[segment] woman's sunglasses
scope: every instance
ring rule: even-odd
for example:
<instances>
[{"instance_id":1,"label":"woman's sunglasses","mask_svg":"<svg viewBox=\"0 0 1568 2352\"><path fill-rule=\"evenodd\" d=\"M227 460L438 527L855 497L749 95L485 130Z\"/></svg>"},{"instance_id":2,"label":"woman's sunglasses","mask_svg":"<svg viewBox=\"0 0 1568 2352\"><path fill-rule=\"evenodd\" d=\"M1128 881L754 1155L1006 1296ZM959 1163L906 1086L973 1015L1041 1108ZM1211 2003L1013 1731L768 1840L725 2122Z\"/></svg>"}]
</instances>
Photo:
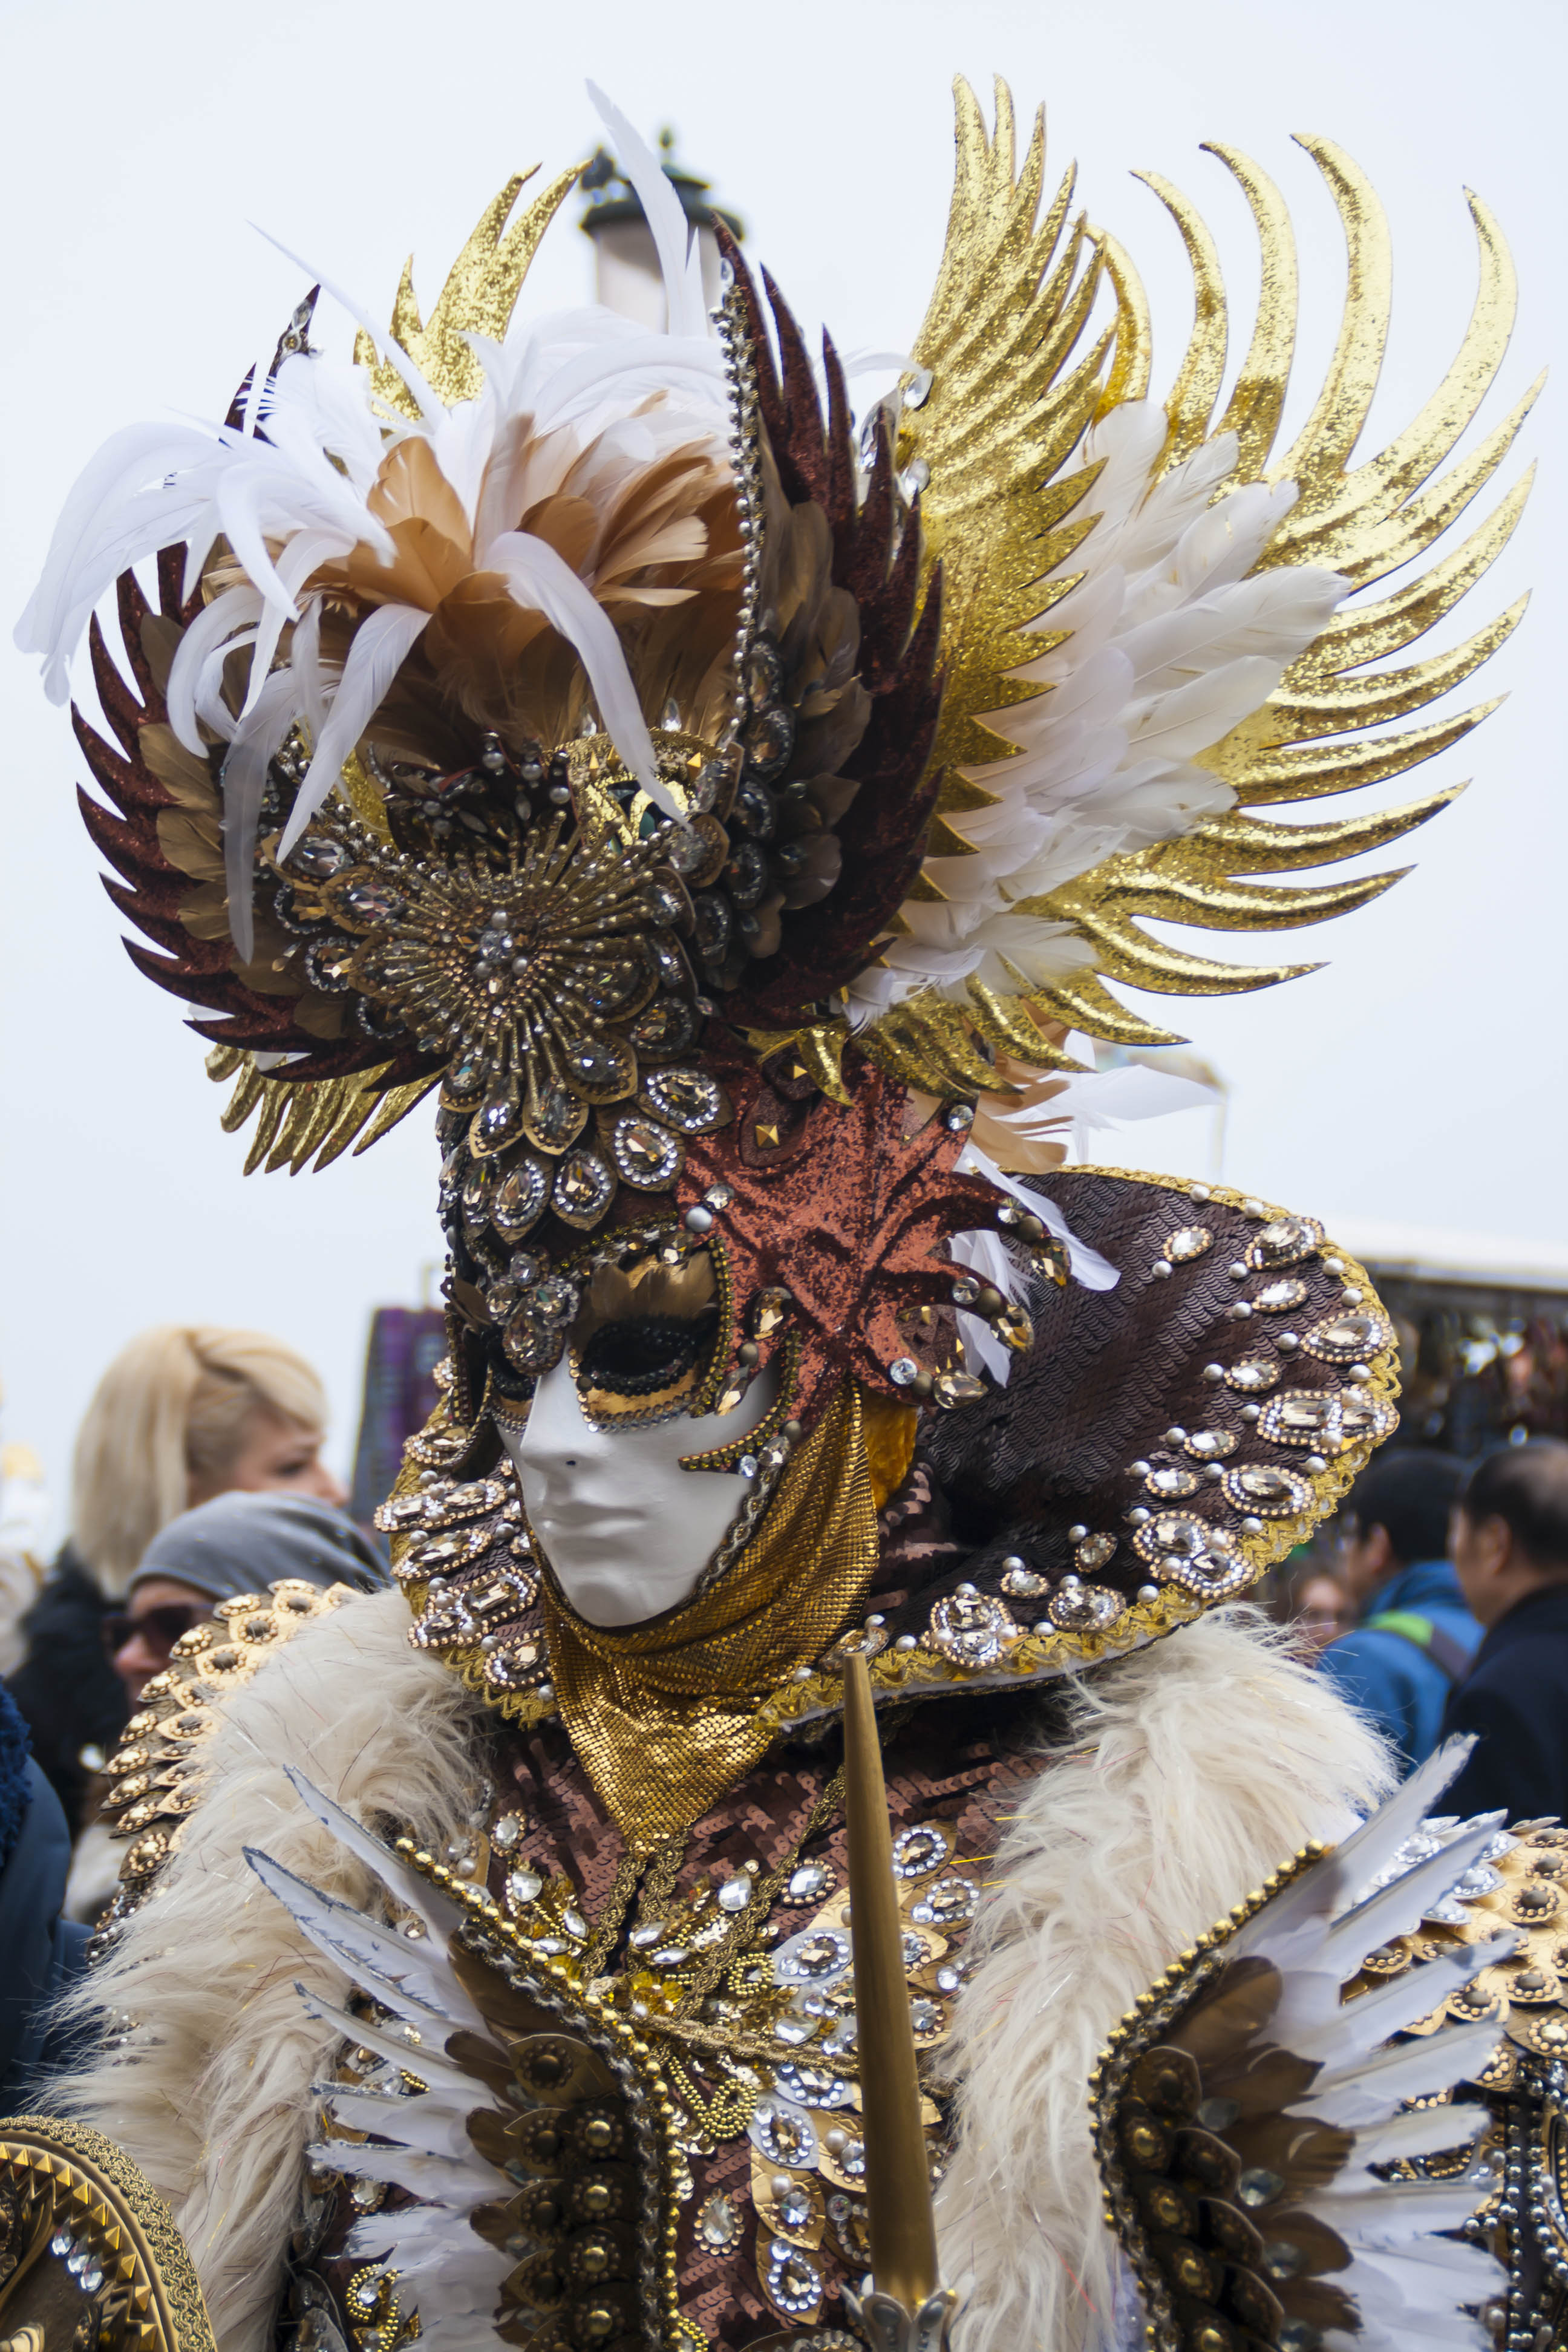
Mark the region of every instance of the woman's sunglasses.
<instances>
[{"instance_id":1,"label":"woman's sunglasses","mask_svg":"<svg viewBox=\"0 0 1568 2352\"><path fill-rule=\"evenodd\" d=\"M108 1613L102 1621L104 1643L110 1654L116 1654L135 1635L140 1635L153 1651L168 1655L181 1636L211 1612L197 1604L165 1604L134 1615L121 1611Z\"/></svg>"}]
</instances>

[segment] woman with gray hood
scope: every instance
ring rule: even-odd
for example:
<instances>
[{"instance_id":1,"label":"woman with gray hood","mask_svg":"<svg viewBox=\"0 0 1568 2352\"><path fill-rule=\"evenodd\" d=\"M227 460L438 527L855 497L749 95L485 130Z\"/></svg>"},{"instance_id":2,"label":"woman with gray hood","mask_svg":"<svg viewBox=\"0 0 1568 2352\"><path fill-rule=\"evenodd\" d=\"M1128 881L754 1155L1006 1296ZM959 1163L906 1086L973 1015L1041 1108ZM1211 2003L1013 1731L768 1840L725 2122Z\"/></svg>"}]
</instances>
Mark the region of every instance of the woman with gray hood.
<instances>
[{"instance_id":1,"label":"woman with gray hood","mask_svg":"<svg viewBox=\"0 0 1568 2352\"><path fill-rule=\"evenodd\" d=\"M341 1510L314 1496L299 1493L230 1491L187 1511L163 1528L150 1542L131 1583L124 1610L107 1621L114 1666L133 1706L147 1680L168 1665L174 1643L225 1600L258 1593L281 1579L302 1580L323 1590L339 1582L361 1592L381 1589L390 1580L386 1563L374 1543Z\"/></svg>"}]
</instances>

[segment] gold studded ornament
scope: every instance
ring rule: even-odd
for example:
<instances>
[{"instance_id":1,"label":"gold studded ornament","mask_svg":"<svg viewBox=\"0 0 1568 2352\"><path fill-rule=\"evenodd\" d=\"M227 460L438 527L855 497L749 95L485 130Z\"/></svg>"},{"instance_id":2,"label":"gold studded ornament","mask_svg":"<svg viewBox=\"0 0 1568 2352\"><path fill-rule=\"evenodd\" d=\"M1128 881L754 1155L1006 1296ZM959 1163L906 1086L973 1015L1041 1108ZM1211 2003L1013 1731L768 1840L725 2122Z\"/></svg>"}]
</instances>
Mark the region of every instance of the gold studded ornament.
<instances>
[{"instance_id":1,"label":"gold studded ornament","mask_svg":"<svg viewBox=\"0 0 1568 2352\"><path fill-rule=\"evenodd\" d=\"M197 2275L166 2205L132 2161L109 2139L85 2126L32 2115L0 2122L0 2338L8 2352L68 2352L85 2344L99 2352L216 2352Z\"/></svg>"}]
</instances>

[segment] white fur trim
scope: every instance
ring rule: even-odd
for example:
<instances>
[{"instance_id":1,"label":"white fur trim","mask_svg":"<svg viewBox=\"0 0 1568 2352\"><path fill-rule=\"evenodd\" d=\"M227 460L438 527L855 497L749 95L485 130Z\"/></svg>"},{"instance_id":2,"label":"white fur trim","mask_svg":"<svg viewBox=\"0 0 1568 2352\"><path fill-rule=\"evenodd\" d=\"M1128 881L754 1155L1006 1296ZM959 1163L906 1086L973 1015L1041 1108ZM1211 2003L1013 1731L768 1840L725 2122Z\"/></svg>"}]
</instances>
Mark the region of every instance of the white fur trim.
<instances>
[{"instance_id":1,"label":"white fur trim","mask_svg":"<svg viewBox=\"0 0 1568 2352\"><path fill-rule=\"evenodd\" d=\"M1142 2337L1128 2305L1131 2283L1101 2219L1102 2195L1088 2129L1088 2075L1110 2030L1170 1961L1311 1837L1337 1840L1394 1780L1384 1745L1317 1672L1293 1658L1254 1611L1229 1608L1075 1685L1067 1738L1009 1822L973 1935L977 1966L961 1998L947 2058L959 2084L960 2141L938 2207L946 2282L964 2291L955 2352L999 2352L1005 2345L1089 2352Z\"/></svg>"},{"instance_id":2,"label":"white fur trim","mask_svg":"<svg viewBox=\"0 0 1568 2352\"><path fill-rule=\"evenodd\" d=\"M357 1907L376 1906L375 1877L304 1809L280 1768L291 1762L359 1818L386 1815L427 1844L445 1840L470 1806L482 1706L436 1658L409 1647L407 1601L394 1591L354 1599L304 1630L229 1702L205 1759L209 1782L154 1890L67 2011L86 2018L104 2007L135 2016L138 2028L125 2047L47 2089L49 2108L92 2123L127 2151L170 2202L198 2273L221 2352L260 2352L270 2341L284 2252L300 2205L303 2156L316 2113L310 2088L339 2039L304 2011L295 1983L341 2004L348 1981L312 1949L244 1862L242 1846L259 1842L283 1865Z\"/></svg>"}]
</instances>

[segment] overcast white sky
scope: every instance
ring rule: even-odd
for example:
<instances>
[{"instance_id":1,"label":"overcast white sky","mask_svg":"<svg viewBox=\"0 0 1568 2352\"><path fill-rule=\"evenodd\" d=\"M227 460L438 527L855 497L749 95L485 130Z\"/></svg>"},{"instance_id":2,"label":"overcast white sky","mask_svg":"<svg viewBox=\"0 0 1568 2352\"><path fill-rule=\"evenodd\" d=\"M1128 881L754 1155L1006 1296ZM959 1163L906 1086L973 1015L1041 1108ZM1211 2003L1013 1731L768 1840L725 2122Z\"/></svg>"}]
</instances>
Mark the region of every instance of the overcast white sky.
<instances>
[{"instance_id":1,"label":"overcast white sky","mask_svg":"<svg viewBox=\"0 0 1568 2352\"><path fill-rule=\"evenodd\" d=\"M264 11L220 11L207 0L9 0L0 15L9 107L0 161L7 226L0 677L6 752L4 890L4 1423L63 1485L72 1426L107 1357L150 1320L202 1319L274 1328L321 1365L335 1403L334 1457L348 1460L368 1315L377 1303L416 1302L441 1246L433 1212L435 1153L423 1114L366 1157L318 1175L245 1178L181 1014L128 966L73 800L80 757L8 638L75 471L111 428L169 409L219 413L250 355L271 343L302 287L252 220L384 310L411 247L426 299L481 206L513 168L576 161L596 143L583 79L599 79L649 133L668 121L807 320L826 320L842 348L904 348L918 328L940 248L950 181L950 77L1006 75L1024 111L1047 100L1054 163L1078 157L1086 205L1134 251L1155 300L1158 392L1174 372L1191 313L1176 235L1131 168L1157 169L1201 201L1222 246L1243 348L1256 248L1239 194L1201 141L1238 143L1284 184L1303 248L1303 336L1295 406L1304 412L1332 342L1343 252L1331 206L1290 132L1326 132L1359 158L1389 207L1395 247L1395 329L1371 430L1386 441L1436 384L1465 327L1475 278L1462 183L1484 192L1509 233L1523 282L1520 325L1490 422L1563 343L1561 1L1224 0L1180 10L1144 0L1047 6L1036 0L793 0L781 8L603 0L574 11L525 0L465 0L441 10L402 0L276 0ZM1473 792L1415 841L1415 873L1374 908L1280 948L1331 958L1327 971L1268 994L1184 1007L1178 1021L1233 1084L1226 1176L1314 1212L1562 1241L1564 814L1560 743L1564 513L1561 373L1524 437L1544 462L1531 516L1476 599L1469 627L1533 583L1532 612L1486 681L1512 698L1467 745L1417 773L1415 788L1473 774ZM552 304L588 293L591 249L564 215L537 263L531 300ZM1118 1156L1128 1165L1197 1164L1205 1145L1193 1119L1131 1134Z\"/></svg>"}]
</instances>

